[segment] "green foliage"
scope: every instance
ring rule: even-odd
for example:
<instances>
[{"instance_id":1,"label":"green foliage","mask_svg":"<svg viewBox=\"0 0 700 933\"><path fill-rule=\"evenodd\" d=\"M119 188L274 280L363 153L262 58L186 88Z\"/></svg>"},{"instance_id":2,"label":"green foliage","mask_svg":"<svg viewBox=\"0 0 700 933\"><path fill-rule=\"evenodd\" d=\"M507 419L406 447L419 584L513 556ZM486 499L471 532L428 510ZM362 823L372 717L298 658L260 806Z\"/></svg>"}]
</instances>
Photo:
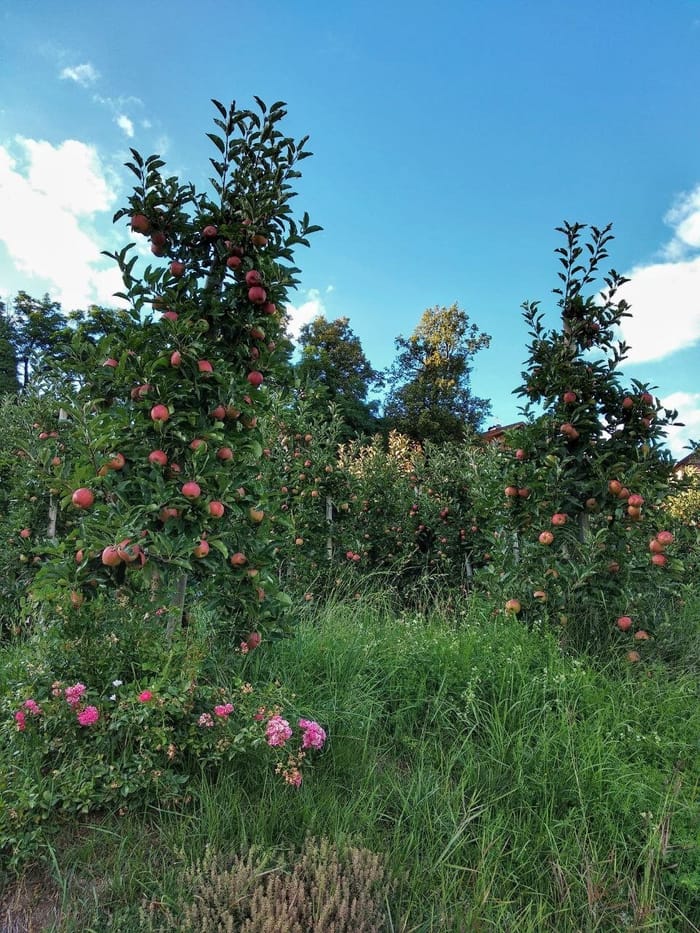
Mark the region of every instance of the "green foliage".
<instances>
[{"instance_id":1,"label":"green foliage","mask_svg":"<svg viewBox=\"0 0 700 933\"><path fill-rule=\"evenodd\" d=\"M334 404L343 421L341 439L345 441L355 436L375 433L378 426L377 413L378 401L368 402L367 397L369 391L382 385L382 376L372 368L364 353L360 341L349 325L349 319L345 317L329 322L321 315L301 328L299 339L301 357L295 368L299 378L302 382L309 382L321 396L319 408L326 409L328 403Z\"/></svg>"},{"instance_id":2,"label":"green foliage","mask_svg":"<svg viewBox=\"0 0 700 933\"><path fill-rule=\"evenodd\" d=\"M395 342L400 353L391 370L389 378L390 389L385 404L385 417L391 427L416 439L437 442L462 439L471 431L478 429L490 409L490 403L473 395L470 388L471 360L478 351L489 346L491 338L480 330L455 303L448 308L435 307L424 312L418 325L409 339L399 335Z\"/></svg>"},{"instance_id":3,"label":"green foliage","mask_svg":"<svg viewBox=\"0 0 700 933\"><path fill-rule=\"evenodd\" d=\"M604 666L564 654L555 634L492 615L492 603L434 605L430 616L387 612L383 592L366 601L326 605L301 625L296 638L279 643L272 654L250 656L249 679L274 675L296 694L296 705L314 710L333 726L329 744L315 765L314 780L293 791L265 771L226 762L206 779L191 779L192 805L183 808L131 806L123 817L109 812L78 822L60 837L42 834L43 853L53 867L46 887L62 886L63 925L68 929L102 929L108 912L114 929L138 930L140 902L154 925L191 899L193 871L211 847L221 871L210 879L219 891L251 845L272 870L283 864L291 871L308 835L327 838L342 854L351 846L376 853L395 886L387 899L388 929L439 931L462 929L522 930L526 933L615 932L653 927L661 933L690 933L700 902L697 835L698 715L697 675L660 664L633 667L614 661ZM700 635L697 602L668 617L673 628ZM221 682L238 671L223 652L219 657ZM212 886L195 886L211 906Z\"/></svg>"},{"instance_id":4,"label":"green foliage","mask_svg":"<svg viewBox=\"0 0 700 933\"><path fill-rule=\"evenodd\" d=\"M21 368L23 388L31 382L41 385L48 361L56 356L57 346L62 340L66 325L66 321L59 303L52 300L47 293L40 300L34 298L24 291L20 291L14 299L12 319L14 327L16 356Z\"/></svg>"},{"instance_id":5,"label":"green foliage","mask_svg":"<svg viewBox=\"0 0 700 933\"><path fill-rule=\"evenodd\" d=\"M4 303L0 300L0 396L9 393L16 393L19 389L19 383L17 371L18 362L16 348L16 335L13 323L7 315Z\"/></svg>"}]
</instances>

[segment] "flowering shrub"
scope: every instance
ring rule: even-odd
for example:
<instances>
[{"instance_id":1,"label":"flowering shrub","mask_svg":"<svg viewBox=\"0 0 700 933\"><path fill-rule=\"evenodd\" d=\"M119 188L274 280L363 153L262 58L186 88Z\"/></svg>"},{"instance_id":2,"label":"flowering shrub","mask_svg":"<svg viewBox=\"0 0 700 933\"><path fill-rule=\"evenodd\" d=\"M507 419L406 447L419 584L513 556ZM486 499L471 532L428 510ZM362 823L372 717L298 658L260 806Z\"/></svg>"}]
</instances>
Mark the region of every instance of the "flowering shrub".
<instances>
[{"instance_id":1,"label":"flowering shrub","mask_svg":"<svg viewBox=\"0 0 700 933\"><path fill-rule=\"evenodd\" d=\"M302 781L302 764L310 751L324 747L326 731L314 720L299 719L297 729L290 725L291 718L283 718L287 700L277 684L258 689L240 677L230 677L227 686L208 684L196 678L206 672L169 674L165 670L146 687L117 677L101 688L81 682L52 679L49 670L30 661L27 666L38 674L35 683L16 683L13 697L7 697L0 709L0 760L4 761L0 792L0 847L15 864L28 858L42 824L64 814L86 813L109 805L123 810L135 799L183 804L191 796L190 777L260 750L254 766L264 766L264 758L272 758L276 771L286 783L298 787Z\"/></svg>"}]
</instances>

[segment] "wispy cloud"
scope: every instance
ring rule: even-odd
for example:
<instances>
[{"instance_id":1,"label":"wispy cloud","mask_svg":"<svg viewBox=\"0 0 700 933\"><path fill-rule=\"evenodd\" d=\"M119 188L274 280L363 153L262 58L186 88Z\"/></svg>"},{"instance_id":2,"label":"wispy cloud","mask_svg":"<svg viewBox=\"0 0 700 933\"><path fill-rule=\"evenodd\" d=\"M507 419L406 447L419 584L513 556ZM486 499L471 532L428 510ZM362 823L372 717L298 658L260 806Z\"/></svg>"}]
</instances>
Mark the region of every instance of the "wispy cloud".
<instances>
[{"instance_id":1,"label":"wispy cloud","mask_svg":"<svg viewBox=\"0 0 700 933\"><path fill-rule=\"evenodd\" d=\"M92 86L99 78L99 73L91 63L85 63L76 66L63 68L60 74L60 78L66 80L71 80L84 87Z\"/></svg>"},{"instance_id":2,"label":"wispy cloud","mask_svg":"<svg viewBox=\"0 0 700 933\"><path fill-rule=\"evenodd\" d=\"M632 317L623 321L622 332L625 340L631 347L627 363L636 364L663 359L700 342L700 210L700 185L679 198L664 219L673 229L672 238L663 249L661 261L638 266L625 273L631 281L620 289L618 296L625 299L631 306Z\"/></svg>"},{"instance_id":3,"label":"wispy cloud","mask_svg":"<svg viewBox=\"0 0 700 933\"><path fill-rule=\"evenodd\" d=\"M0 145L0 240L5 246L15 269L28 279L26 290L47 289L68 310L96 303L114 305L113 293L121 287L117 268L110 269L101 252L101 245L94 231L94 222L103 212L112 212L116 196L110 173L102 164L94 147L76 140L67 140L56 146L41 140L17 138L12 151Z\"/></svg>"},{"instance_id":4,"label":"wispy cloud","mask_svg":"<svg viewBox=\"0 0 700 933\"><path fill-rule=\"evenodd\" d=\"M134 137L134 125L131 119L124 114L119 114L116 118L116 123L129 139Z\"/></svg>"}]
</instances>

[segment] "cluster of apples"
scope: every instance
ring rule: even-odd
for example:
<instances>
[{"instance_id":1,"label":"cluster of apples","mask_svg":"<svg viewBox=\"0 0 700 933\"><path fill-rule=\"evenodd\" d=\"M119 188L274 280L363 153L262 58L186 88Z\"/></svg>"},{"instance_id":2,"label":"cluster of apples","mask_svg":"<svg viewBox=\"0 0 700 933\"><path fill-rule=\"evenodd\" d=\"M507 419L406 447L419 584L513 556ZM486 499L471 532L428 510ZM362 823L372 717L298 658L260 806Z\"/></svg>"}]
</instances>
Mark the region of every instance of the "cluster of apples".
<instances>
[{"instance_id":1,"label":"cluster of apples","mask_svg":"<svg viewBox=\"0 0 700 933\"><path fill-rule=\"evenodd\" d=\"M627 502L627 512L630 518L634 521L639 521L642 516L642 507L644 503L644 498L640 494L632 493L618 479L613 479L608 482L608 491L615 497L620 500Z\"/></svg>"}]
</instances>

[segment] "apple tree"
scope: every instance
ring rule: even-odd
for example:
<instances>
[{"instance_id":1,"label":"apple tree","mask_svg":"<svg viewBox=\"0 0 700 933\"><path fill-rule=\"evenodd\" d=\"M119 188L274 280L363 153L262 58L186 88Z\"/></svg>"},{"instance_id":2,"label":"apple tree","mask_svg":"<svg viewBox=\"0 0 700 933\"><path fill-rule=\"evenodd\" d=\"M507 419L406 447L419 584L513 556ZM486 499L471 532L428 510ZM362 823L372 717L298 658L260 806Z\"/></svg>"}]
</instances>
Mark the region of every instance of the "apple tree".
<instances>
[{"instance_id":1,"label":"apple tree","mask_svg":"<svg viewBox=\"0 0 700 933\"><path fill-rule=\"evenodd\" d=\"M126 220L135 236L112 256L122 272L124 287L118 296L126 305L115 326L93 340L86 351L85 334L76 334L68 366L84 370L80 385L69 385L59 402L69 415L62 428L80 440L82 451L57 479L67 532L35 581L34 594L57 592L79 606L90 596L114 588L161 605L167 613L169 633L183 620L187 600L203 599L238 636L275 626L286 601L275 572L276 508L261 474L263 447L259 419L286 362L284 304L298 272L292 254L316 230L306 214L294 220L290 203L299 163L309 155L305 138L297 142L280 131L286 105L279 101L269 108L257 97L254 111L216 102L215 132L207 134L213 146L211 190L201 194L194 185L166 174L164 161L155 154L145 158L134 149L127 166L137 179L127 205L116 213L115 222Z\"/></svg>"},{"instance_id":2,"label":"apple tree","mask_svg":"<svg viewBox=\"0 0 700 933\"><path fill-rule=\"evenodd\" d=\"M629 350L619 335L620 323L630 314L628 305L617 293L626 280L613 270L600 278L599 267L608 256L611 227L593 228L586 239L584 225L566 223L559 229L566 243L556 251L561 265L558 295L559 326L548 328L538 302L527 302L523 307L531 338L521 386L515 393L527 399L523 411L528 424L511 433L509 446L502 451L504 483L500 493L499 584L504 596L517 599L525 615L548 610L553 620L576 627L576 637L587 641L607 636L617 614L633 615L644 631L652 625L653 606L660 590L672 588L682 569L665 534L660 507L666 494L672 461L663 445L665 430L677 413L664 409L650 386L635 380L625 386L619 368Z\"/></svg>"}]
</instances>

